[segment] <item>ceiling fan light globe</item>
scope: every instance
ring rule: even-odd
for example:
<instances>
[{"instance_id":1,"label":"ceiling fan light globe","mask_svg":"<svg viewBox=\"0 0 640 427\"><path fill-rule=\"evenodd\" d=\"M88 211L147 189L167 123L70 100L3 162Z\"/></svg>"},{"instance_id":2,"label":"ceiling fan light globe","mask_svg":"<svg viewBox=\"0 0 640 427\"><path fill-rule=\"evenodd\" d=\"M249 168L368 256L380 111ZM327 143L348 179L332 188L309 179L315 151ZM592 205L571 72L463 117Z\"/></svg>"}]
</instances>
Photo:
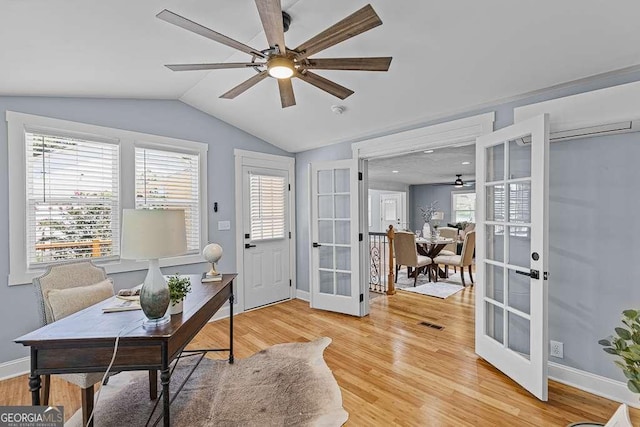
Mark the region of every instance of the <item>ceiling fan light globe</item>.
<instances>
[{"instance_id":1,"label":"ceiling fan light globe","mask_svg":"<svg viewBox=\"0 0 640 427\"><path fill-rule=\"evenodd\" d=\"M294 66L293 61L287 58L281 57L276 57L270 59L267 64L267 68L269 75L275 78L280 79L284 79L292 77L294 73Z\"/></svg>"}]
</instances>

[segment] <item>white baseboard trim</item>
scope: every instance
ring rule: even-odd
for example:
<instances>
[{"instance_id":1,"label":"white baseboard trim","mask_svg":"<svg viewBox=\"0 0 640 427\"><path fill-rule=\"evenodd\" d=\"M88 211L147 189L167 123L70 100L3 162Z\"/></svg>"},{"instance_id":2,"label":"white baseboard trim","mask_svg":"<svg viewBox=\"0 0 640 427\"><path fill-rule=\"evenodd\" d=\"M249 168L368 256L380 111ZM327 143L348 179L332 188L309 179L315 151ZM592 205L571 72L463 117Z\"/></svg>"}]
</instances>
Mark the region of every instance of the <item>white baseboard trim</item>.
<instances>
[{"instance_id":1,"label":"white baseboard trim","mask_svg":"<svg viewBox=\"0 0 640 427\"><path fill-rule=\"evenodd\" d=\"M310 300L310 295L308 291L297 289L296 292L296 298L305 301L309 302Z\"/></svg>"},{"instance_id":2,"label":"white baseboard trim","mask_svg":"<svg viewBox=\"0 0 640 427\"><path fill-rule=\"evenodd\" d=\"M30 372L30 357L29 356L13 360L6 362L0 364L0 381L16 377Z\"/></svg>"},{"instance_id":3,"label":"white baseboard trim","mask_svg":"<svg viewBox=\"0 0 640 427\"><path fill-rule=\"evenodd\" d=\"M553 380L611 400L626 404L635 408L640 408L640 402L637 395L629 390L624 382L614 380L581 370L563 365L553 362L549 362L548 377Z\"/></svg>"}]
</instances>

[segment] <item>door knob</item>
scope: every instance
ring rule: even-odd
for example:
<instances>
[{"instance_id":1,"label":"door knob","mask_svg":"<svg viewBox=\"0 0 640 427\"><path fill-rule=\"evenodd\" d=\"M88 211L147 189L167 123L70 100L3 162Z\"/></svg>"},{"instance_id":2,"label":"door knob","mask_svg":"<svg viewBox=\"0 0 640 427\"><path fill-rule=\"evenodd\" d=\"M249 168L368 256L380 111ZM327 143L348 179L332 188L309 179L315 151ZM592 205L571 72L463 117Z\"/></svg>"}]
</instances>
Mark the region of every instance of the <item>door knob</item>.
<instances>
[{"instance_id":1,"label":"door knob","mask_svg":"<svg viewBox=\"0 0 640 427\"><path fill-rule=\"evenodd\" d=\"M256 245L254 245L247 243L246 245L245 243L245 248L248 249L254 247L256 247Z\"/></svg>"},{"instance_id":2,"label":"door knob","mask_svg":"<svg viewBox=\"0 0 640 427\"><path fill-rule=\"evenodd\" d=\"M314 249L315 248L322 246L321 244L314 242L313 245Z\"/></svg>"}]
</instances>

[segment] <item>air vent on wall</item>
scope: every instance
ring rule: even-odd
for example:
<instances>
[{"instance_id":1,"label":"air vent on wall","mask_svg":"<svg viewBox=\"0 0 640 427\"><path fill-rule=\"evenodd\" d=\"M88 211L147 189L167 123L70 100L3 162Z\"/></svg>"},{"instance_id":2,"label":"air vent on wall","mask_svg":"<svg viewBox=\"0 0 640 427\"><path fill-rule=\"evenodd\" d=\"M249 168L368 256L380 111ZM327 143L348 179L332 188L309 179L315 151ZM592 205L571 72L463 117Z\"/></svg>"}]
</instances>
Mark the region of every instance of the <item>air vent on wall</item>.
<instances>
[{"instance_id":1,"label":"air vent on wall","mask_svg":"<svg viewBox=\"0 0 640 427\"><path fill-rule=\"evenodd\" d=\"M635 120L631 121L627 121L594 126L563 130L552 132L550 134L550 142L556 142L580 138L599 136L615 134L635 132L640 131L640 120ZM531 136L526 136L515 140L520 145L525 145L531 142Z\"/></svg>"}]
</instances>

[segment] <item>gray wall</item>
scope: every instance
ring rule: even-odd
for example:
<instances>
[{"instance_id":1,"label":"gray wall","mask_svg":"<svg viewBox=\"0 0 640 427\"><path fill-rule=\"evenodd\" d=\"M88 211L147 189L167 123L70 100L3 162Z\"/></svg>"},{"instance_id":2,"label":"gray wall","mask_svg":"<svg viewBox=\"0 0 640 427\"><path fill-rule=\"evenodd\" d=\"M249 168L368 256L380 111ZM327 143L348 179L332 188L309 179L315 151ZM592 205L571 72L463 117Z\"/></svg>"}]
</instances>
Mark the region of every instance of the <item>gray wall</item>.
<instances>
[{"instance_id":1,"label":"gray wall","mask_svg":"<svg viewBox=\"0 0 640 427\"><path fill-rule=\"evenodd\" d=\"M0 315L0 363L28 355L25 348L12 342L17 337L38 327L38 315L32 285L8 286L9 260L8 179L6 110L39 115L68 120L208 143L208 200L211 207L216 200L219 205L219 212L208 211L209 240L220 243L225 250L219 266L222 271L235 271L235 210L233 149L237 148L281 155L289 154L220 120L211 117L178 101L148 100L91 99L24 97L0 97L0 144L3 148L0 154L0 256L0 301L4 302ZM144 278L144 271L110 275L118 288L128 287L140 283ZM194 273L203 271L205 265L198 264L188 266L168 268L165 273ZM229 220L233 223L230 231L217 231L217 220Z\"/></svg>"},{"instance_id":2,"label":"gray wall","mask_svg":"<svg viewBox=\"0 0 640 427\"><path fill-rule=\"evenodd\" d=\"M452 208L451 193L455 191L475 191L475 186L456 188L450 184L426 184L424 185L414 185L410 186L409 195L409 222L411 225L411 230L417 230L422 229L424 221L421 215L420 207L427 207L434 201L438 201L437 210L444 212L444 219L440 222L439 226L445 226L452 221Z\"/></svg>"},{"instance_id":3,"label":"gray wall","mask_svg":"<svg viewBox=\"0 0 640 427\"><path fill-rule=\"evenodd\" d=\"M549 330L550 339L564 342L564 359L550 358L556 362L607 377L623 381L624 377L613 363L613 358L602 351L596 341L611 334L618 325L622 309L640 307L640 287L636 283L640 273L637 261L640 250L636 244L640 233L640 222L635 218L640 209L637 187L640 177L637 161L640 157L640 133L552 143L550 157L550 241ZM514 107L640 80L640 72L594 79L588 82L540 92L535 95L515 101L471 111L420 125L425 126L492 111L496 112L496 129L512 124ZM306 209L299 211L298 222L298 280L302 285L309 272L308 208L309 202L309 186L298 185L297 203ZM298 153L296 165L298 179L305 179L308 162L351 157L350 143L343 143L321 149Z\"/></svg>"}]
</instances>

